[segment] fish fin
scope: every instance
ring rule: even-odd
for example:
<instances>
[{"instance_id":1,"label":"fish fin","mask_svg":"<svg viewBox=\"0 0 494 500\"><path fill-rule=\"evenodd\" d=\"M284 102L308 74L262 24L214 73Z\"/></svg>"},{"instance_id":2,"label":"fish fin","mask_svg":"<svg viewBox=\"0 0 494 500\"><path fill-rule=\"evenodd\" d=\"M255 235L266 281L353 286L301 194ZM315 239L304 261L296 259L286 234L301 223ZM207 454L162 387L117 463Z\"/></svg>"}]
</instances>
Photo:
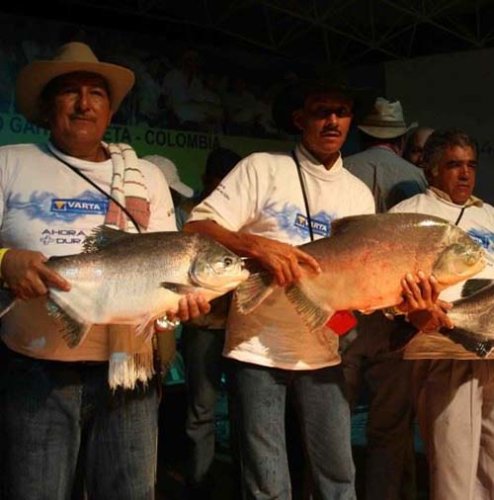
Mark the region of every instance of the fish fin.
<instances>
[{"instance_id":1,"label":"fish fin","mask_svg":"<svg viewBox=\"0 0 494 500\"><path fill-rule=\"evenodd\" d=\"M273 292L275 287L273 278L269 273L261 272L259 273L251 274L246 281L245 281L235 290L234 294L236 298L236 305L238 310L243 314L247 314L253 311L257 307Z\"/></svg>"},{"instance_id":2,"label":"fish fin","mask_svg":"<svg viewBox=\"0 0 494 500\"><path fill-rule=\"evenodd\" d=\"M494 280L486 279L481 279L470 279L465 282L462 289L461 293L461 297L464 298L474 294L484 288L494 283Z\"/></svg>"},{"instance_id":3,"label":"fish fin","mask_svg":"<svg viewBox=\"0 0 494 500\"><path fill-rule=\"evenodd\" d=\"M198 291L198 288L194 286L189 284L185 284L170 282L162 282L161 285L164 288L172 292L182 295L184 295L188 293L193 293Z\"/></svg>"},{"instance_id":4,"label":"fish fin","mask_svg":"<svg viewBox=\"0 0 494 500\"><path fill-rule=\"evenodd\" d=\"M98 251L117 241L133 236L133 234L101 225L92 231L90 235L86 237L83 243L83 253L93 253Z\"/></svg>"},{"instance_id":5,"label":"fish fin","mask_svg":"<svg viewBox=\"0 0 494 500\"><path fill-rule=\"evenodd\" d=\"M92 325L88 323L82 323L78 321L71 316L63 309L54 302L48 299L46 306L49 314L53 317L61 322L63 326L62 335L69 348L74 348L81 344L82 341L90 329Z\"/></svg>"},{"instance_id":6,"label":"fish fin","mask_svg":"<svg viewBox=\"0 0 494 500\"><path fill-rule=\"evenodd\" d=\"M362 314L365 315L369 315L374 313L376 311L375 307L374 309L370 309L370 308L368 309L361 309L357 310Z\"/></svg>"},{"instance_id":7,"label":"fish fin","mask_svg":"<svg viewBox=\"0 0 494 500\"><path fill-rule=\"evenodd\" d=\"M138 336L145 334L145 341L149 340L149 339L153 334L155 330L154 327L149 327L150 323L155 319L151 314L147 314L141 317L140 322L136 324L135 334Z\"/></svg>"},{"instance_id":8,"label":"fish fin","mask_svg":"<svg viewBox=\"0 0 494 500\"><path fill-rule=\"evenodd\" d=\"M0 288L0 318L10 311L11 308L15 305L16 301L15 297L9 289L5 288Z\"/></svg>"},{"instance_id":9,"label":"fish fin","mask_svg":"<svg viewBox=\"0 0 494 500\"><path fill-rule=\"evenodd\" d=\"M319 306L309 299L299 286L295 285L292 285L287 288L285 293L294 306L297 312L302 318L305 323L310 330L315 330L320 328L326 324L334 313L334 311L327 311L320 308Z\"/></svg>"},{"instance_id":10,"label":"fish fin","mask_svg":"<svg viewBox=\"0 0 494 500\"><path fill-rule=\"evenodd\" d=\"M465 329L455 327L454 329L442 328L438 331L455 342L463 346L467 350L474 353L480 358L484 358L490 354L494 348L494 340Z\"/></svg>"}]
</instances>

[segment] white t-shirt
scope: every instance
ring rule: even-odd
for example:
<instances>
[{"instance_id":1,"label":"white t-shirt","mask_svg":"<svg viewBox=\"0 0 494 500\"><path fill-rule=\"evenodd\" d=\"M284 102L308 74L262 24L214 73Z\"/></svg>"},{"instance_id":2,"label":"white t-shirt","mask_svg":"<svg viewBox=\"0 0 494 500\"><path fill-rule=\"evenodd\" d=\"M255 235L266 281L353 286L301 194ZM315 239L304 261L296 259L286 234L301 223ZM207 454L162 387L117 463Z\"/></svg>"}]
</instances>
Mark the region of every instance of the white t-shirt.
<instances>
[{"instance_id":1,"label":"white t-shirt","mask_svg":"<svg viewBox=\"0 0 494 500\"><path fill-rule=\"evenodd\" d=\"M104 162L90 162L67 156L50 145L29 144L0 147L0 232L1 246L39 251L48 257L81 253L84 238L96 227L103 224L108 207L108 199L51 154L50 149L93 180L104 192L109 192L112 175L111 159ZM18 303L2 320L0 332L3 340L13 350L32 357L59 360L108 360L107 338L103 327L95 326L77 349L69 349L46 312L43 298ZM159 168L143 159L139 161L149 193L151 214L148 231L172 231L176 229L172 199L165 179Z\"/></svg>"},{"instance_id":2,"label":"white t-shirt","mask_svg":"<svg viewBox=\"0 0 494 500\"><path fill-rule=\"evenodd\" d=\"M480 359L473 353L464 349L461 345L454 342L440 333L427 333L419 332L410 342L407 346L404 353L405 359ZM477 204L465 206L461 219L457 225L464 230L485 249L488 254L494 255L494 207L479 200ZM463 207L438 196L433 190L429 189L426 193L417 195L398 204L392 208L389 212L402 212L421 213L440 217L454 224L458 219L462 211ZM447 301L452 301L460 299L464 281L444 290L439 297ZM494 267L487 266L474 278L483 278L494 279Z\"/></svg>"},{"instance_id":3,"label":"white t-shirt","mask_svg":"<svg viewBox=\"0 0 494 500\"><path fill-rule=\"evenodd\" d=\"M303 195L295 163L289 153L255 153L242 160L209 197L193 209L189 221L212 220L229 230L258 235L294 245L299 245L310 241ZM317 332L309 331L282 291L278 290L249 315L243 315L237 311L234 303L230 311L224 355L237 360L265 366L296 370L315 369L340 363L337 337L327 327ZM374 212L374 201L371 193L363 183L343 168L340 157L329 171L303 148L298 146L297 153L301 165L315 239L329 235L332 220L346 216Z\"/></svg>"}]
</instances>

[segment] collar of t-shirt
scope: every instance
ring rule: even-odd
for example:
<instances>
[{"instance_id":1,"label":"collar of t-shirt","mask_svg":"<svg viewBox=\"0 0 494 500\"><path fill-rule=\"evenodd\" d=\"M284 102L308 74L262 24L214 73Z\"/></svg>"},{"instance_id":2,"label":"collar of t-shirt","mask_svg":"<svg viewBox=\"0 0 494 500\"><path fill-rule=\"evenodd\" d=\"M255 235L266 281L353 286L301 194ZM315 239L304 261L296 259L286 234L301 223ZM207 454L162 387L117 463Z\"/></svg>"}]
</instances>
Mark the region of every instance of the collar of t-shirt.
<instances>
[{"instance_id":1,"label":"collar of t-shirt","mask_svg":"<svg viewBox=\"0 0 494 500\"><path fill-rule=\"evenodd\" d=\"M322 180L329 181L333 180L343 173L343 161L342 163L341 152L333 165L329 170L313 155L300 143L297 147L296 154L301 166L303 170L307 171L309 174Z\"/></svg>"},{"instance_id":2,"label":"collar of t-shirt","mask_svg":"<svg viewBox=\"0 0 494 500\"><path fill-rule=\"evenodd\" d=\"M483 203L481 199L474 196L470 196L466 203L463 205L459 205L454 203L449 195L445 192L435 187L430 186L428 190L433 193L439 198L452 204L456 206L461 206L465 208L472 206L482 207Z\"/></svg>"}]
</instances>

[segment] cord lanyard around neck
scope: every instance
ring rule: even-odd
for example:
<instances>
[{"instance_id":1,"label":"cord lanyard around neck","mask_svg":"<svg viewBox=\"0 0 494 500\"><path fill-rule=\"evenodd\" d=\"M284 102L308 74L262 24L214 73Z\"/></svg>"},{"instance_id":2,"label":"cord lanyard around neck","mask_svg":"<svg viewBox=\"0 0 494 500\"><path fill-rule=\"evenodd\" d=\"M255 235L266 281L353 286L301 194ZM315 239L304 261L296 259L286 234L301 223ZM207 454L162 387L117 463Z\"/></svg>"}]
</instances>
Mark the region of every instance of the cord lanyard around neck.
<instances>
[{"instance_id":1,"label":"cord lanyard around neck","mask_svg":"<svg viewBox=\"0 0 494 500\"><path fill-rule=\"evenodd\" d=\"M301 166L299 161L294 150L292 150L291 154L296 166L300 184L303 196L306 213L309 232L311 242L315 240L314 239L312 224L312 220L310 215L310 211L309 207L307 194L304 183L301 170Z\"/></svg>"},{"instance_id":2,"label":"cord lanyard around neck","mask_svg":"<svg viewBox=\"0 0 494 500\"><path fill-rule=\"evenodd\" d=\"M59 156L55 152L48 148L49 151L53 156L77 175L83 179L88 183L94 188L101 193L107 198L112 201L122 210L132 223L136 229L138 233L141 233L141 229L135 219L125 206L123 205L110 194L100 187L91 179L75 167Z\"/></svg>"},{"instance_id":3,"label":"cord lanyard around neck","mask_svg":"<svg viewBox=\"0 0 494 500\"><path fill-rule=\"evenodd\" d=\"M466 208L467 207L463 206L457 219L455 223L453 224L457 227L462 218Z\"/></svg>"}]
</instances>

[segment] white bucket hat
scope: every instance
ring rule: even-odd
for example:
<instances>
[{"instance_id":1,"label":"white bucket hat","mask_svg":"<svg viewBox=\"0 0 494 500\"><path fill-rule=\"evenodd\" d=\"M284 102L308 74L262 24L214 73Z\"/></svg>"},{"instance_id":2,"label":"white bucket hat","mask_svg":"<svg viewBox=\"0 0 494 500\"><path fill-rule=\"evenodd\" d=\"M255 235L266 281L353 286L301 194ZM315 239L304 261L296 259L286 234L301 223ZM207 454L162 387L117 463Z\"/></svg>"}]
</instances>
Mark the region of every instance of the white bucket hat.
<instances>
[{"instance_id":1,"label":"white bucket hat","mask_svg":"<svg viewBox=\"0 0 494 500\"><path fill-rule=\"evenodd\" d=\"M193 196L194 192L192 188L182 182L179 176L177 168L173 162L167 158L159 155L149 155L142 158L158 166L163 173L170 188L187 198L191 198Z\"/></svg>"},{"instance_id":2,"label":"white bucket hat","mask_svg":"<svg viewBox=\"0 0 494 500\"><path fill-rule=\"evenodd\" d=\"M98 74L104 78L108 83L110 91L111 109L113 113L117 111L122 101L134 84L135 78L134 74L130 69L114 64L99 61L88 45L78 42L70 42L59 48L53 59L34 61L23 68L19 73L16 84L16 94L17 106L21 112L30 122L44 126L41 115L39 98L46 85L55 78L62 75L75 72L86 72Z\"/></svg>"},{"instance_id":3,"label":"white bucket hat","mask_svg":"<svg viewBox=\"0 0 494 500\"><path fill-rule=\"evenodd\" d=\"M377 138L390 139L398 137L405 134L410 129L417 126L417 123L415 122L407 126L404 120L402 107L400 101L391 102L384 98L378 97L375 102L372 110L360 122L358 128L370 136Z\"/></svg>"}]
</instances>

